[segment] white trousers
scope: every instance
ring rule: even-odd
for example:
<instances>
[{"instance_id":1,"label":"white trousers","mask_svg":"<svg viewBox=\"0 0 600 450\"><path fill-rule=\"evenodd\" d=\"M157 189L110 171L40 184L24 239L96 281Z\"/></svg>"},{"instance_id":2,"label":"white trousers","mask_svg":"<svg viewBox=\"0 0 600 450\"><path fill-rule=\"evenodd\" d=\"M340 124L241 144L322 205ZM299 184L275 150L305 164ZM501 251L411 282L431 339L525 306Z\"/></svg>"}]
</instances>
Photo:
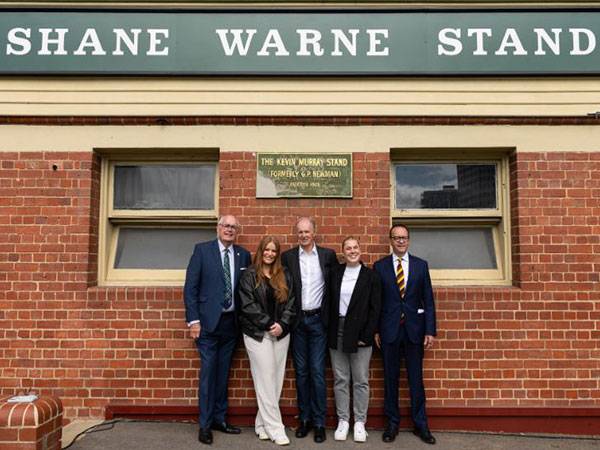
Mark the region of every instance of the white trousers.
<instances>
[{"instance_id":1,"label":"white trousers","mask_svg":"<svg viewBox=\"0 0 600 450\"><path fill-rule=\"evenodd\" d=\"M247 350L258 406L258 411L255 422L255 430L257 434L263 429L270 439L274 440L285 435L285 431L279 406L279 402L283 384L287 355L290 339L289 335L279 341L265 332L264 339L260 342L250 337L243 335L245 346Z\"/></svg>"}]
</instances>

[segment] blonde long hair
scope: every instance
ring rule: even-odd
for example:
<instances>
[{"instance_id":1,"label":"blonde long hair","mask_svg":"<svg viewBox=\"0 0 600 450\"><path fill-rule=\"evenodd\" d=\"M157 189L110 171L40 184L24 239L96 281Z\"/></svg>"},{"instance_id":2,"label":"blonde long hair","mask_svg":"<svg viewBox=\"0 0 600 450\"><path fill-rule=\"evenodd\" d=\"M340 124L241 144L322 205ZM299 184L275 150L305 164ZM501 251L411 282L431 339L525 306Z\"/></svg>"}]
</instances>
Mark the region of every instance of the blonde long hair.
<instances>
[{"instance_id":1,"label":"blonde long hair","mask_svg":"<svg viewBox=\"0 0 600 450\"><path fill-rule=\"evenodd\" d=\"M253 264L256 270L257 280L257 287L263 283L269 283L274 290L276 299L279 303L283 303L287 302L289 290L281 262L280 243L276 237L268 235L261 239L253 260ZM271 278L266 277L263 271L264 264L263 261L263 253L266 247L269 243L273 243L275 246L277 254L273 263L270 267Z\"/></svg>"}]
</instances>

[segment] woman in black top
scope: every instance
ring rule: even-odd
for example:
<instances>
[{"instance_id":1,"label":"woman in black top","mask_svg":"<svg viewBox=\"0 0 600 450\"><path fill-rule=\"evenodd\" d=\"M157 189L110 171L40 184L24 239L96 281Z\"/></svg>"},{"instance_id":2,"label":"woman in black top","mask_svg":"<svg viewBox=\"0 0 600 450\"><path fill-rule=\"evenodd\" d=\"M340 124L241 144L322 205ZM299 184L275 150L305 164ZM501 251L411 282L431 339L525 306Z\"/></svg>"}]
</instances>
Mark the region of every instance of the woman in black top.
<instances>
[{"instance_id":1,"label":"woman in black top","mask_svg":"<svg viewBox=\"0 0 600 450\"><path fill-rule=\"evenodd\" d=\"M258 411L255 422L255 431L260 439L270 439L278 445L288 445L290 441L286 435L279 408L279 403L283 382L289 342L289 331L295 317L294 295L291 276L281 264L279 240L272 236L265 236L261 241L255 254L252 267L248 268L241 277L239 285L240 301L238 315L243 334L244 342L248 353L258 406Z\"/></svg>"},{"instance_id":2,"label":"woman in black top","mask_svg":"<svg viewBox=\"0 0 600 450\"><path fill-rule=\"evenodd\" d=\"M346 440L350 426L350 402L352 397L354 422L353 433L355 442L365 442L367 437L365 426L369 401L369 367L374 339L381 308L381 285L378 273L361 264L361 253L358 240L353 237L347 237L342 244L345 263L330 271L329 302L327 314L328 343L334 378L334 389L338 426L334 434L334 440ZM349 394L352 385L352 395Z\"/></svg>"}]
</instances>

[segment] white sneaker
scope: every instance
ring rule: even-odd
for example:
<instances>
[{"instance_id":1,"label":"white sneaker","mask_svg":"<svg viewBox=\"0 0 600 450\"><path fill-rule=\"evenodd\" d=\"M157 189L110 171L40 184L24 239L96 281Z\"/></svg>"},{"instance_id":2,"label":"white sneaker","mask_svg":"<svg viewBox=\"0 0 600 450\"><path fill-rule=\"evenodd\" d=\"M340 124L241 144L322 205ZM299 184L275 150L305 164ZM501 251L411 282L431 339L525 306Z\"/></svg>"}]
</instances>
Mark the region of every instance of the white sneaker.
<instances>
[{"instance_id":1,"label":"white sneaker","mask_svg":"<svg viewBox=\"0 0 600 450\"><path fill-rule=\"evenodd\" d=\"M334 436L334 440L339 441L346 441L349 430L349 422L344 420L340 419L338 423L337 429L335 431Z\"/></svg>"},{"instance_id":2,"label":"white sneaker","mask_svg":"<svg viewBox=\"0 0 600 450\"><path fill-rule=\"evenodd\" d=\"M289 439L286 435L282 435L273 439L273 442L277 445L281 446L285 446L290 444L290 440Z\"/></svg>"},{"instance_id":3,"label":"white sneaker","mask_svg":"<svg viewBox=\"0 0 600 450\"><path fill-rule=\"evenodd\" d=\"M354 441L357 442L366 442L366 441L368 434L365 429L365 425L364 422L355 422L354 425Z\"/></svg>"},{"instance_id":4,"label":"white sneaker","mask_svg":"<svg viewBox=\"0 0 600 450\"><path fill-rule=\"evenodd\" d=\"M261 428L256 431L256 434L259 440L269 440L269 437L265 431L264 428Z\"/></svg>"}]
</instances>

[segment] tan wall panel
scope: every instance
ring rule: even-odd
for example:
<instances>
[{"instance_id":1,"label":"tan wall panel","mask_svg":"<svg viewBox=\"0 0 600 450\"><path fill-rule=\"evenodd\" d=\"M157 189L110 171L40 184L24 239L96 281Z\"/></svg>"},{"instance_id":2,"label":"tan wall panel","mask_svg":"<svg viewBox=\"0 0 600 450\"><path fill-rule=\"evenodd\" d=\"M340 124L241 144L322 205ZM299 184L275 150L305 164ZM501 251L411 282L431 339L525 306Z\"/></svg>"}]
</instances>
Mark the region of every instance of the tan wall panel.
<instances>
[{"instance_id":1,"label":"tan wall panel","mask_svg":"<svg viewBox=\"0 0 600 450\"><path fill-rule=\"evenodd\" d=\"M600 102L600 79L416 79L257 79L229 80L189 79L185 80L159 79L44 79L0 79L0 107L4 115L161 115L411 115L540 116L584 116L598 111Z\"/></svg>"},{"instance_id":2,"label":"tan wall panel","mask_svg":"<svg viewBox=\"0 0 600 450\"><path fill-rule=\"evenodd\" d=\"M389 152L390 148L514 148L518 151L572 151L595 152L600 151L600 127L594 126L372 126L325 127L305 126L76 126L29 126L7 125L1 127L0 151L90 151L95 148L219 148L221 152L238 151L291 152Z\"/></svg>"}]
</instances>

